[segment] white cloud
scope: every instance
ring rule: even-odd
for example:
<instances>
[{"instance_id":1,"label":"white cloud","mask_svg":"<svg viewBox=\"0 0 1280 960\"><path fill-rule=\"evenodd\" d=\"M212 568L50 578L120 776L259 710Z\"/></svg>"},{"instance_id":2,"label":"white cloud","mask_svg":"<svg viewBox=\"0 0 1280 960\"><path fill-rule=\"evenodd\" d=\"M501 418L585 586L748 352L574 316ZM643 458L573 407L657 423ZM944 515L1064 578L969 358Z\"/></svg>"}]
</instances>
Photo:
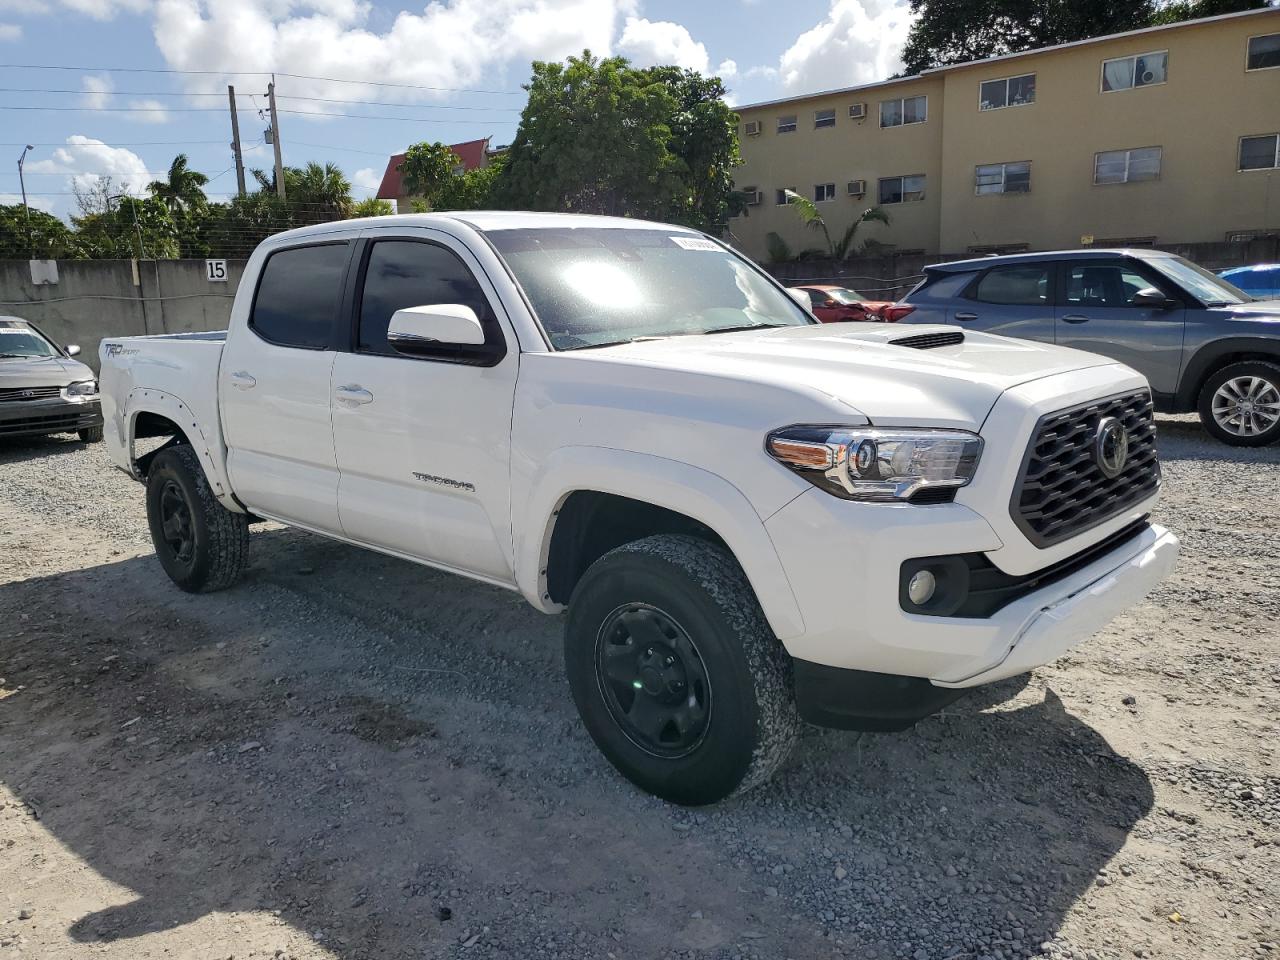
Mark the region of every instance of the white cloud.
<instances>
[{"instance_id":1,"label":"white cloud","mask_svg":"<svg viewBox=\"0 0 1280 960\"><path fill-rule=\"evenodd\" d=\"M618 45L618 51L640 66L661 65L674 65L706 74L709 67L709 60L706 48L702 43L695 41L683 25L666 21L655 21L634 17L627 17Z\"/></svg>"},{"instance_id":2,"label":"white cloud","mask_svg":"<svg viewBox=\"0 0 1280 960\"><path fill-rule=\"evenodd\" d=\"M113 188L123 193L140 194L153 178L149 175L145 164L139 156L126 148L112 147L102 141L79 135L72 135L66 139L66 146L57 148L50 158L27 162L26 169L32 173L63 174L67 175L67 190L76 187L87 188L93 184L99 176L111 176Z\"/></svg>"},{"instance_id":3,"label":"white cloud","mask_svg":"<svg viewBox=\"0 0 1280 960\"><path fill-rule=\"evenodd\" d=\"M9 10L27 15L40 15L52 13L56 10L81 14L97 20L109 20L119 13L144 13L151 7L151 0L0 0L0 10Z\"/></svg>"},{"instance_id":4,"label":"white cloud","mask_svg":"<svg viewBox=\"0 0 1280 960\"><path fill-rule=\"evenodd\" d=\"M907 0L832 0L828 15L822 22L799 36L779 59L779 74L784 88L789 91L806 92L860 84L885 79L902 68L901 51L913 18Z\"/></svg>"},{"instance_id":5,"label":"white cloud","mask_svg":"<svg viewBox=\"0 0 1280 960\"><path fill-rule=\"evenodd\" d=\"M82 88L85 92L81 102L87 109L98 110L106 106L108 101L107 94L111 92L113 88L112 80L107 76L85 75L82 79Z\"/></svg>"},{"instance_id":6,"label":"white cloud","mask_svg":"<svg viewBox=\"0 0 1280 960\"><path fill-rule=\"evenodd\" d=\"M43 15L52 11L46 0L0 0L0 11L27 16Z\"/></svg>"},{"instance_id":7,"label":"white cloud","mask_svg":"<svg viewBox=\"0 0 1280 960\"><path fill-rule=\"evenodd\" d=\"M726 81L732 79L738 75L738 67L736 61L729 59L725 59L720 63L716 69L716 75L721 79Z\"/></svg>"},{"instance_id":8,"label":"white cloud","mask_svg":"<svg viewBox=\"0 0 1280 960\"><path fill-rule=\"evenodd\" d=\"M154 99L134 99L129 101L129 107L137 112L123 114L124 117L134 122L150 124L163 124L169 121L170 115L162 103Z\"/></svg>"},{"instance_id":9,"label":"white cloud","mask_svg":"<svg viewBox=\"0 0 1280 960\"><path fill-rule=\"evenodd\" d=\"M52 213L54 206L53 198L35 196L28 194L27 201L31 209L39 210ZM22 201L21 193L0 193L0 205L20 205Z\"/></svg>"},{"instance_id":10,"label":"white cloud","mask_svg":"<svg viewBox=\"0 0 1280 960\"><path fill-rule=\"evenodd\" d=\"M369 6L359 0L228 0L204 5L198 0L157 0L153 25L154 38L168 65L176 69L226 71L264 70L378 82L457 88L512 89L525 78L530 59L561 59L589 47L596 54L608 54L619 18L633 11L635 0L446 0L429 3L421 13L400 12L384 33L367 29ZM361 99L402 99L406 102L446 99L449 94L290 79L279 82L284 94ZM192 81L191 89L210 92L225 89L226 77L211 76ZM511 63L519 72L511 79L499 80L501 67ZM281 105L283 109L324 109L295 100ZM261 92L242 77L236 85L241 92ZM484 130L478 126L461 128L460 136Z\"/></svg>"},{"instance_id":11,"label":"white cloud","mask_svg":"<svg viewBox=\"0 0 1280 960\"><path fill-rule=\"evenodd\" d=\"M364 196L373 196L376 192L381 183L383 172L372 168L362 168L354 172L351 181L356 191Z\"/></svg>"},{"instance_id":12,"label":"white cloud","mask_svg":"<svg viewBox=\"0 0 1280 960\"><path fill-rule=\"evenodd\" d=\"M0 23L0 42L7 41L14 41L19 40L22 36L22 29L20 25L5 23Z\"/></svg>"}]
</instances>

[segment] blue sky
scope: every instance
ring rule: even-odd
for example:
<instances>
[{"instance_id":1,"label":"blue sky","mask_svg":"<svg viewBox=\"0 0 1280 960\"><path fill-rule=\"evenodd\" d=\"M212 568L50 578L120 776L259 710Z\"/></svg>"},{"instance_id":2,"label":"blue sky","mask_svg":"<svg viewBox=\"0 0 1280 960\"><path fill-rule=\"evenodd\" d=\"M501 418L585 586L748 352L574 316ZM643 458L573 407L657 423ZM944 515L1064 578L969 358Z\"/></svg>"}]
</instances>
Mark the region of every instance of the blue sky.
<instances>
[{"instance_id":1,"label":"blue sky","mask_svg":"<svg viewBox=\"0 0 1280 960\"><path fill-rule=\"evenodd\" d=\"M909 20L906 0L449 0L413 5L357 0L0 0L0 202L14 202L19 187L16 162L25 143L35 144L25 164L31 204L64 216L74 209L72 184L95 175L111 175L116 187L136 193L163 172L178 151L213 179L208 193L219 200L234 190L226 84L235 83L247 166L271 167L271 149L263 141L266 76L245 71L281 71L277 84L286 164L335 161L363 197L375 191L389 155L418 140L459 141L491 136L494 144L509 142L514 133L530 59L558 59L583 48L626 55L638 63L674 63L723 76L734 102L742 103L879 79L900 68L898 55ZM323 112L395 119L324 117Z\"/></svg>"}]
</instances>

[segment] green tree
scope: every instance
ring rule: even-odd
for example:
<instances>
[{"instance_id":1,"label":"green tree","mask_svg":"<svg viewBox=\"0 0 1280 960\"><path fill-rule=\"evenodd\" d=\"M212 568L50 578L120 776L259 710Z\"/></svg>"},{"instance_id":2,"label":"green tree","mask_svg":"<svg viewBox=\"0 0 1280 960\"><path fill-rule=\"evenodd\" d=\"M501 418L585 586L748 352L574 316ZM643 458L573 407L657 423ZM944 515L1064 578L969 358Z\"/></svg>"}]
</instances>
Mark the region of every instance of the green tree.
<instances>
[{"instance_id":1,"label":"green tree","mask_svg":"<svg viewBox=\"0 0 1280 960\"><path fill-rule=\"evenodd\" d=\"M394 213L395 209L391 202L379 198L369 197L355 203L351 209L351 217L372 217L390 215Z\"/></svg>"},{"instance_id":2,"label":"green tree","mask_svg":"<svg viewBox=\"0 0 1280 960\"><path fill-rule=\"evenodd\" d=\"M201 209L208 203L203 188L210 180L205 174L190 168L188 158L185 154L178 154L171 163L165 180L157 180L150 183L147 188L150 194L164 202L171 214L181 214Z\"/></svg>"},{"instance_id":3,"label":"green tree","mask_svg":"<svg viewBox=\"0 0 1280 960\"><path fill-rule=\"evenodd\" d=\"M724 101L726 90L718 77L703 77L694 71L668 66L640 71L652 82L663 84L675 101L676 109L666 122L672 134L668 146L679 162L677 173L681 188L672 195L670 208L662 217L717 234L724 233L729 218L743 211L745 198L733 189L732 169L741 162L737 132L737 116Z\"/></svg>"},{"instance_id":4,"label":"green tree","mask_svg":"<svg viewBox=\"0 0 1280 960\"><path fill-rule=\"evenodd\" d=\"M681 179L682 162L671 150L673 134L670 124L680 106L670 90L647 71L631 69L624 57L596 59L586 50L581 57L571 57L564 63L533 62L527 102L497 192L502 203L513 208L635 216L662 217L678 204L676 198L687 191Z\"/></svg>"},{"instance_id":5,"label":"green tree","mask_svg":"<svg viewBox=\"0 0 1280 960\"><path fill-rule=\"evenodd\" d=\"M441 210L462 210L493 209L498 205L495 191L506 167L507 154L499 154L485 166L470 170L460 175L453 176L436 192L431 201L430 208Z\"/></svg>"},{"instance_id":6,"label":"green tree","mask_svg":"<svg viewBox=\"0 0 1280 960\"><path fill-rule=\"evenodd\" d=\"M76 231L73 240L74 251L78 256L97 259L171 259L180 256L177 227L165 203L156 197L141 198L121 196L110 198L110 206L102 212L88 212L72 218Z\"/></svg>"},{"instance_id":7,"label":"green tree","mask_svg":"<svg viewBox=\"0 0 1280 960\"><path fill-rule=\"evenodd\" d=\"M1134 0L1128 4L1108 0L911 0L911 10L917 16L909 31L903 55L906 72L913 75L925 69L1096 37L1153 25L1267 6L1267 0Z\"/></svg>"},{"instance_id":8,"label":"green tree","mask_svg":"<svg viewBox=\"0 0 1280 960\"><path fill-rule=\"evenodd\" d=\"M349 217L353 205L350 182L335 164L310 162L302 169L285 167L286 199L290 205L296 208L303 222L321 222Z\"/></svg>"},{"instance_id":9,"label":"green tree","mask_svg":"<svg viewBox=\"0 0 1280 960\"><path fill-rule=\"evenodd\" d=\"M27 259L33 254L36 259L57 259L72 256L73 238L71 230L62 220L44 211L29 209L29 222L27 212L21 204L0 205L0 259ZM28 240L28 222L30 227L30 244Z\"/></svg>"},{"instance_id":10,"label":"green tree","mask_svg":"<svg viewBox=\"0 0 1280 960\"><path fill-rule=\"evenodd\" d=\"M399 168L406 195L422 198L429 206L434 206L433 199L454 179L454 171L460 162L458 157L449 146L439 142L430 143L422 142L408 147Z\"/></svg>"},{"instance_id":11,"label":"green tree","mask_svg":"<svg viewBox=\"0 0 1280 960\"><path fill-rule=\"evenodd\" d=\"M847 259L855 249L854 241L859 228L863 223L876 222L889 226L890 220L888 214L878 206L864 209L861 214L854 219L838 240L833 239L825 220L815 202L791 190L785 192L789 206L806 225L821 231L827 246L826 254L832 259L841 261Z\"/></svg>"}]
</instances>

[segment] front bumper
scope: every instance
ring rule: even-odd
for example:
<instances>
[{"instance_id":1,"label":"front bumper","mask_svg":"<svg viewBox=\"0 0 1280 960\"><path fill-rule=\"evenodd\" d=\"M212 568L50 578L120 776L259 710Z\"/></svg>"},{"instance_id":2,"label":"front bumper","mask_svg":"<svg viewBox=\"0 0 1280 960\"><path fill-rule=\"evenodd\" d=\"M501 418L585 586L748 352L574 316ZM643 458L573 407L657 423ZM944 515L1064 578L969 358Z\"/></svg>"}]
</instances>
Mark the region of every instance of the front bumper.
<instances>
[{"instance_id":1,"label":"front bumper","mask_svg":"<svg viewBox=\"0 0 1280 960\"><path fill-rule=\"evenodd\" d=\"M70 432L103 425L100 400L96 399L84 400L67 400L58 398L49 400L16 401L0 403L0 437L10 437Z\"/></svg>"}]
</instances>

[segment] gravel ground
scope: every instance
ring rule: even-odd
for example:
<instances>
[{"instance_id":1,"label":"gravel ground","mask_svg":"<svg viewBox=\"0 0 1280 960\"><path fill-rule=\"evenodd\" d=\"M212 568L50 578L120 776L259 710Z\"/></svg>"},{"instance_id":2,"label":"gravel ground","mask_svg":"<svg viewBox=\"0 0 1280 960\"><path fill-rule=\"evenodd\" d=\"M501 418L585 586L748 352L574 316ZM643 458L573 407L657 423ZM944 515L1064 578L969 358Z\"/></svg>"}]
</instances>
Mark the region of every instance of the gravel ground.
<instances>
[{"instance_id":1,"label":"gravel ground","mask_svg":"<svg viewBox=\"0 0 1280 960\"><path fill-rule=\"evenodd\" d=\"M560 621L532 612L518 596L279 527L256 528L246 583L224 594L190 597L170 586L148 548L140 487L109 467L103 449L54 438L0 447L0 957L103 958L709 958L923 960L1034 957L1280 959L1279 591L1275 583L1280 448L1238 452L1209 442L1185 417L1160 422L1168 491L1156 517L1185 538L1179 569L1151 598L1062 661L959 702L905 734L862 736L812 730L776 781L731 803L691 812L637 793L608 767L578 725L560 668Z\"/></svg>"}]
</instances>

